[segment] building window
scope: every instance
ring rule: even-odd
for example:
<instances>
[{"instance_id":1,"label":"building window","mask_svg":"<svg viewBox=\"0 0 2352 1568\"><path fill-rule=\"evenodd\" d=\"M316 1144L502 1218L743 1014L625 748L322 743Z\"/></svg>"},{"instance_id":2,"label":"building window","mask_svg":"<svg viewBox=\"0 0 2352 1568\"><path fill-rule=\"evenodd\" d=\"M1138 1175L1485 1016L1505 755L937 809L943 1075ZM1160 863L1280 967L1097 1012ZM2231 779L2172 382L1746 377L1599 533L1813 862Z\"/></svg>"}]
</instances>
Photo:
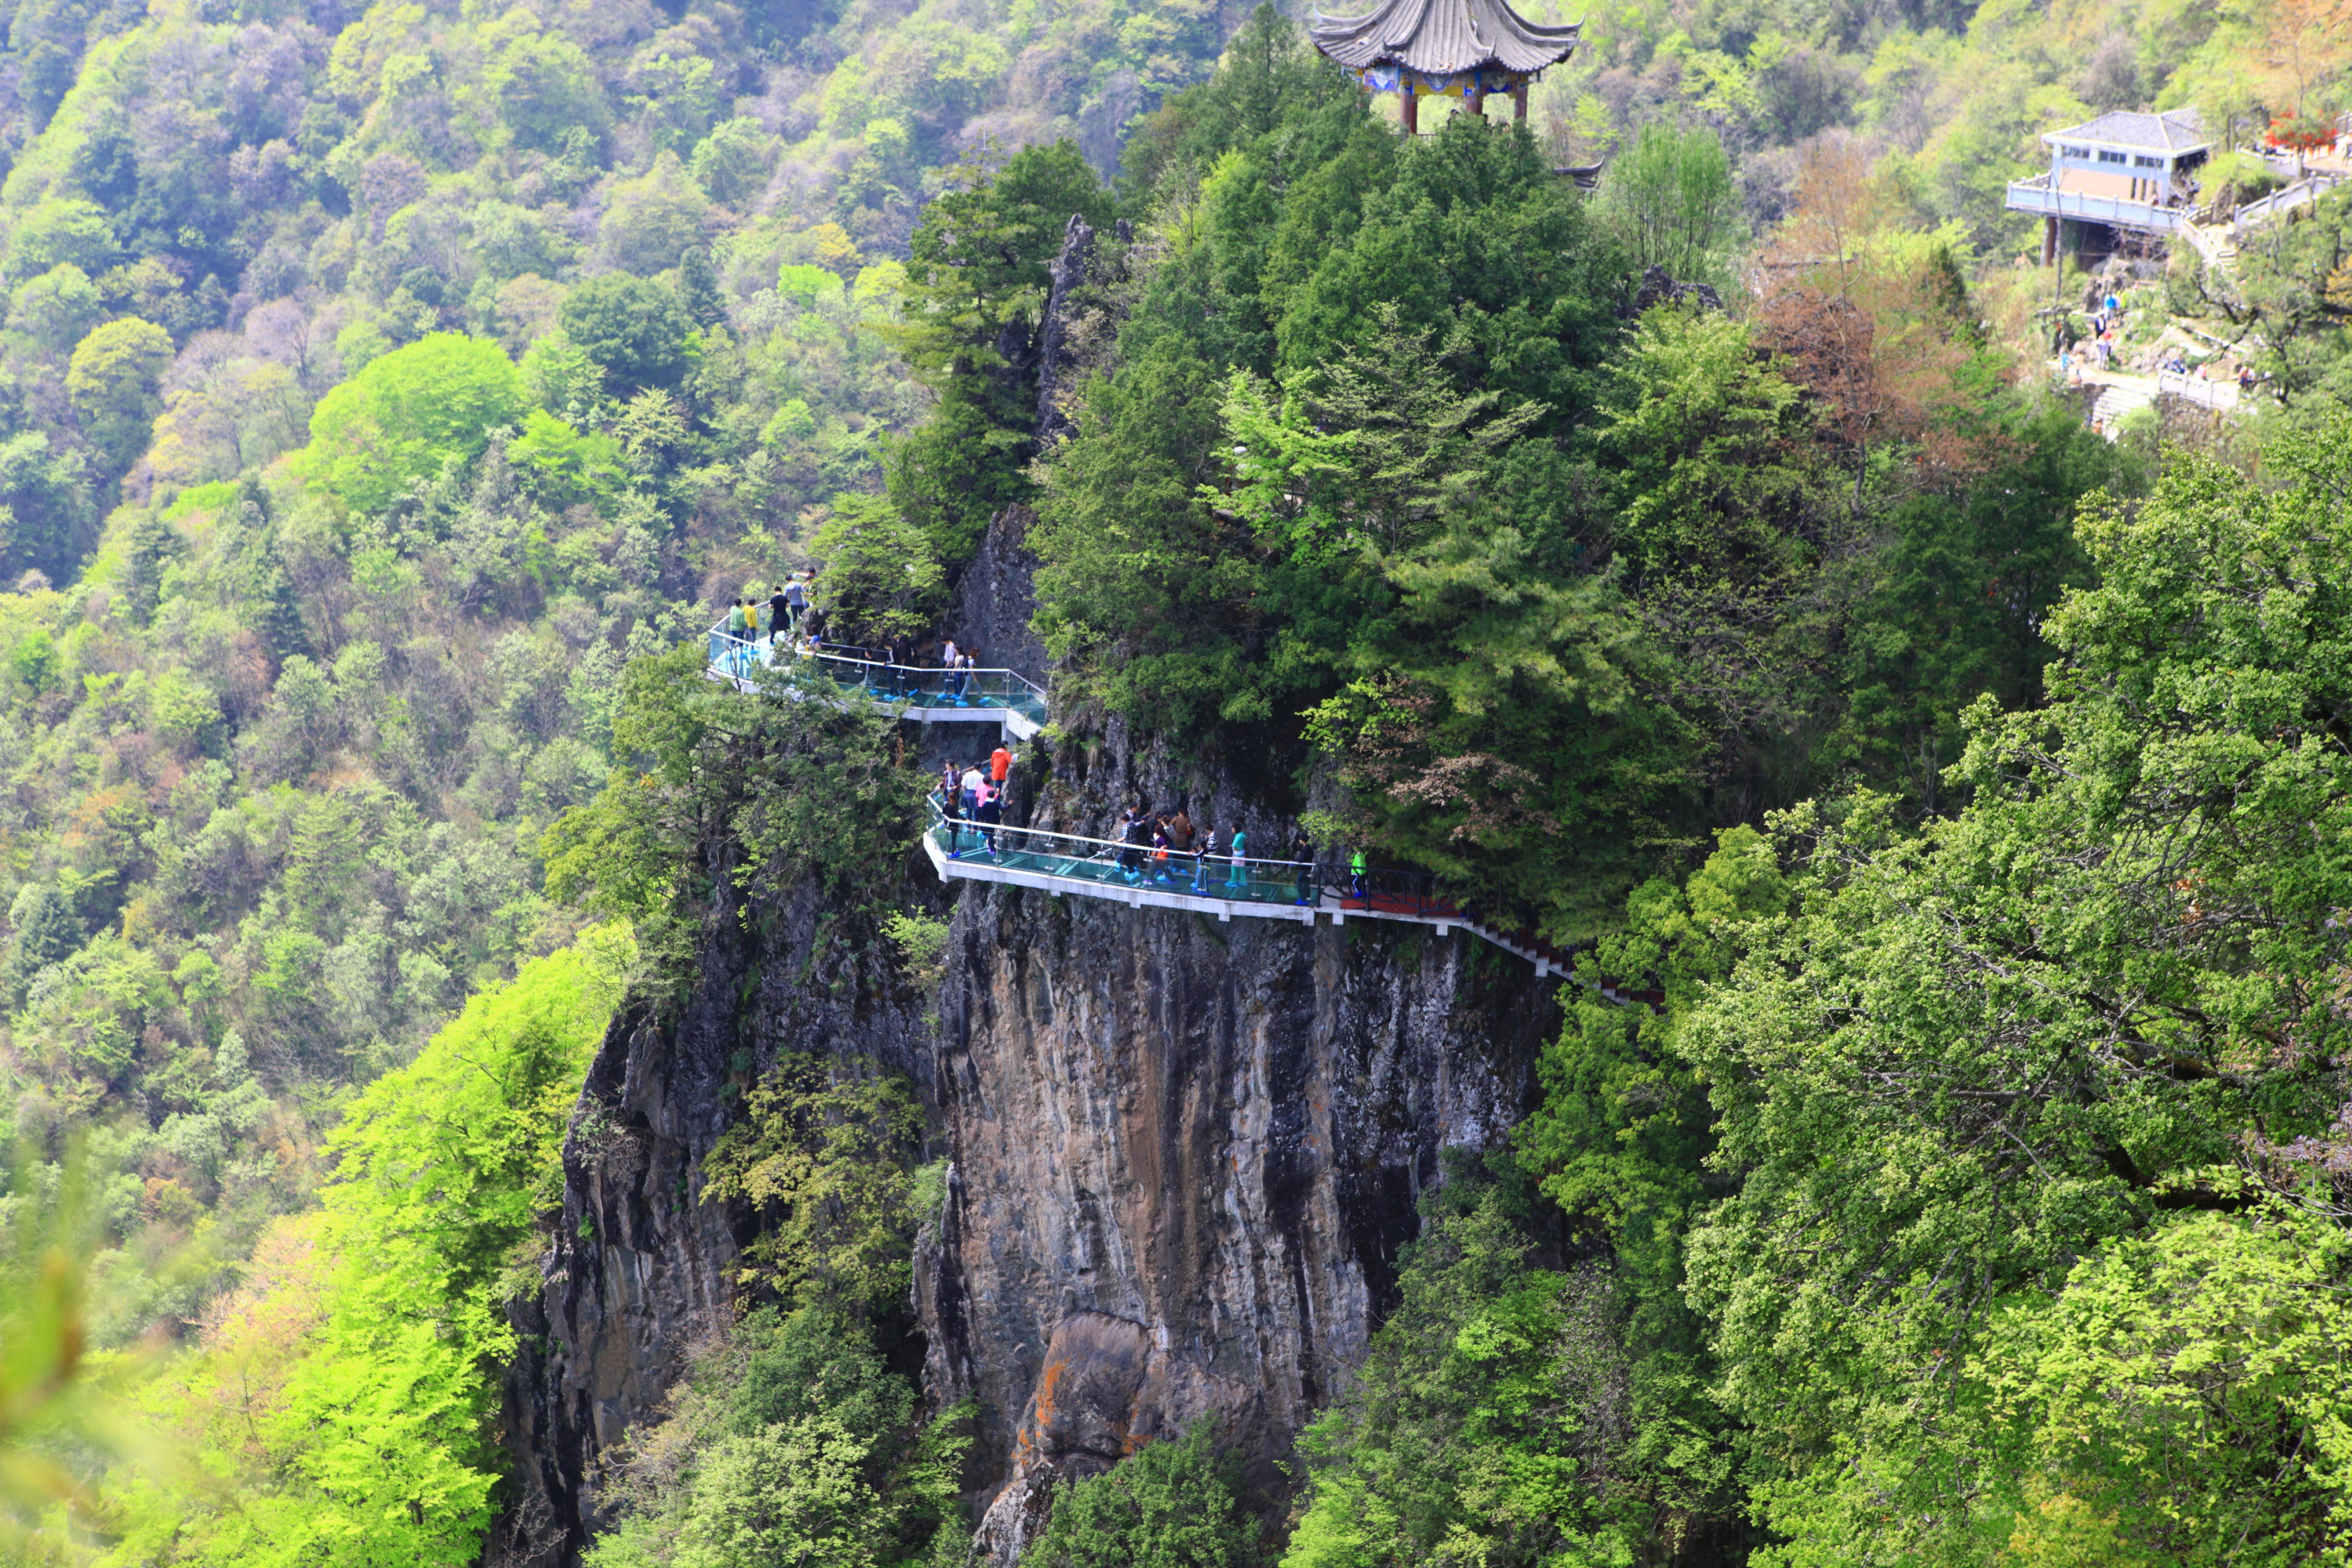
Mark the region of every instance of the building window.
<instances>
[{"instance_id":1,"label":"building window","mask_svg":"<svg viewBox=\"0 0 2352 1568\"><path fill-rule=\"evenodd\" d=\"M2137 155L2133 158L2134 166L2143 169L2158 170L2164 166L2164 161L2160 159L2143 155Z\"/></svg>"},{"instance_id":2,"label":"building window","mask_svg":"<svg viewBox=\"0 0 2352 1568\"><path fill-rule=\"evenodd\" d=\"M2068 158L2078 159L2086 159L2090 156L2088 148L2070 146L2063 147L2063 155Z\"/></svg>"},{"instance_id":3,"label":"building window","mask_svg":"<svg viewBox=\"0 0 2352 1568\"><path fill-rule=\"evenodd\" d=\"M2098 161L2103 163L2124 164L2126 161L2126 156L2124 153L2102 150L2098 153Z\"/></svg>"}]
</instances>

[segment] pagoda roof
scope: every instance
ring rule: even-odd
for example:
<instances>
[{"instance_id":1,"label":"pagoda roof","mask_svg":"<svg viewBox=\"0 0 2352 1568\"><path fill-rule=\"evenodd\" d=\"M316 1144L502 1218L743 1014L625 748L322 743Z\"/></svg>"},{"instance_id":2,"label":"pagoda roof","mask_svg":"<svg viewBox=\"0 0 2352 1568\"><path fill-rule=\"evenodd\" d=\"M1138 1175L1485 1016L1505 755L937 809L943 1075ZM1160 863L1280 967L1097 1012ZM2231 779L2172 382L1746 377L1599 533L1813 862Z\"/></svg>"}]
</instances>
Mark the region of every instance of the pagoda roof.
<instances>
[{"instance_id":1,"label":"pagoda roof","mask_svg":"<svg viewBox=\"0 0 2352 1568\"><path fill-rule=\"evenodd\" d=\"M1325 17L1318 10L1310 32L1318 49L1341 65L1354 69L1397 64L1428 76L1447 76L1483 68L1531 73L1566 58L1580 41L1580 23L1549 26L1529 22L1502 0L1383 0L1374 11L1354 17Z\"/></svg>"},{"instance_id":2,"label":"pagoda roof","mask_svg":"<svg viewBox=\"0 0 2352 1568\"><path fill-rule=\"evenodd\" d=\"M2210 144L2202 132L2200 117L2194 109L2152 113L2124 111L2110 112L2082 125L2044 134L2044 142L2074 141L2104 145L2179 153L2194 151Z\"/></svg>"}]
</instances>

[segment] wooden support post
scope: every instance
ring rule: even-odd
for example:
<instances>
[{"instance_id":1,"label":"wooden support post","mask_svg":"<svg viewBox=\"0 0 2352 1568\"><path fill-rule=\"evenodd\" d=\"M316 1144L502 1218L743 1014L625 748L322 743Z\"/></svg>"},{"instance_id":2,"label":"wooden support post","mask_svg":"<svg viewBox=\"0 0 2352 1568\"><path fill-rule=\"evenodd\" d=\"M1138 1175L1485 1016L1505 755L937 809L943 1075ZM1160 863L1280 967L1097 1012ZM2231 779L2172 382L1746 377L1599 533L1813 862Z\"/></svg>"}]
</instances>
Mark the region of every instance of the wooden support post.
<instances>
[{"instance_id":1,"label":"wooden support post","mask_svg":"<svg viewBox=\"0 0 2352 1568\"><path fill-rule=\"evenodd\" d=\"M1409 80L1402 83L1402 117L1404 131L1409 135L1418 134L1418 95Z\"/></svg>"},{"instance_id":2,"label":"wooden support post","mask_svg":"<svg viewBox=\"0 0 2352 1568\"><path fill-rule=\"evenodd\" d=\"M1472 82L1465 93L1465 103L1469 111L1483 118L1486 93L1482 75Z\"/></svg>"},{"instance_id":3,"label":"wooden support post","mask_svg":"<svg viewBox=\"0 0 2352 1568\"><path fill-rule=\"evenodd\" d=\"M2042 264L2046 266L2054 264L2058 253L2059 220L2055 215L2049 215L2045 216Z\"/></svg>"},{"instance_id":4,"label":"wooden support post","mask_svg":"<svg viewBox=\"0 0 2352 1568\"><path fill-rule=\"evenodd\" d=\"M1514 82L1512 91L1514 105L1514 123L1524 123L1528 118L1529 86L1528 79L1523 77Z\"/></svg>"}]
</instances>

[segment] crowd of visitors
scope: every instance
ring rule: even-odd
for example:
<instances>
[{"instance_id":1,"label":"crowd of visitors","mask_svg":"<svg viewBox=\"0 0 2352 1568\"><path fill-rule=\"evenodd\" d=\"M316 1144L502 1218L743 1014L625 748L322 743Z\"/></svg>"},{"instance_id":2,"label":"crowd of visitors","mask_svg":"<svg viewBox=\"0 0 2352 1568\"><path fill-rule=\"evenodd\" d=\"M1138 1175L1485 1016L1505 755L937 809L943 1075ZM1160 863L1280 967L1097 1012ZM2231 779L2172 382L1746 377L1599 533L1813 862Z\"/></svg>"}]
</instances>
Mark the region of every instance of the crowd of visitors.
<instances>
[{"instance_id":1,"label":"crowd of visitors","mask_svg":"<svg viewBox=\"0 0 2352 1568\"><path fill-rule=\"evenodd\" d=\"M815 573L797 571L764 600L753 595L731 601L719 632L745 647L732 649L714 637L712 661L729 658L746 663L763 644L772 652L787 647L810 654L834 653L883 666L883 686L913 697L935 691L950 706L963 706L968 697L979 695L980 650L947 637L940 646L937 668L941 671L935 689L919 659L922 655L913 638L902 634L891 637L883 648L866 648L828 643L825 610L814 601Z\"/></svg>"},{"instance_id":2,"label":"crowd of visitors","mask_svg":"<svg viewBox=\"0 0 2352 1568\"><path fill-rule=\"evenodd\" d=\"M814 602L814 573L795 572L764 601L749 596L731 602L723 627L728 636L748 644L774 643L779 637L813 653L824 651L826 618L824 611Z\"/></svg>"},{"instance_id":3,"label":"crowd of visitors","mask_svg":"<svg viewBox=\"0 0 2352 1568\"><path fill-rule=\"evenodd\" d=\"M938 795L950 829L950 858L961 858L963 822L972 823L982 850L992 858L998 858L998 832L1002 818L1003 795L1013 761L1009 749L1001 742L984 763L973 763L960 771L952 760L943 762Z\"/></svg>"},{"instance_id":4,"label":"crowd of visitors","mask_svg":"<svg viewBox=\"0 0 2352 1568\"><path fill-rule=\"evenodd\" d=\"M1195 821L1183 805L1163 815L1132 805L1123 812L1116 830L1116 866L1119 879L1130 887L1154 884L1198 896L1228 899L1262 897L1261 886L1289 886L1296 905L1311 908L1320 903L1314 844L1302 827L1292 834L1286 858L1253 858L1247 828ZM1002 744L986 762L960 768L951 761L942 763L939 794L949 833L950 858L962 858L968 836L976 842L971 853L1001 860L1003 796L1013 756ZM1349 857L1349 898L1362 900L1371 898L1371 874L1366 854L1360 847Z\"/></svg>"}]
</instances>

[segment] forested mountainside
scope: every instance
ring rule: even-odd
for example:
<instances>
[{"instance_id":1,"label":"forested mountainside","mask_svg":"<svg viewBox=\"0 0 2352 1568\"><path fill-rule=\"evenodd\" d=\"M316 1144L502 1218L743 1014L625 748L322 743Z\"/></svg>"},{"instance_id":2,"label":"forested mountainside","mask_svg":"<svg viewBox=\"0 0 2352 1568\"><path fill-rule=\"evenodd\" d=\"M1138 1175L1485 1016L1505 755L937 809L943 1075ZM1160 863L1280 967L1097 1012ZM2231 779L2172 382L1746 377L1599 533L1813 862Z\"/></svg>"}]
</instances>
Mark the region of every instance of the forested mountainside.
<instances>
[{"instance_id":1,"label":"forested mountainside","mask_svg":"<svg viewBox=\"0 0 2352 1568\"><path fill-rule=\"evenodd\" d=\"M2042 363L2086 280L2043 268L2002 186L2042 162L2039 134L2110 109L2199 109L2222 201L2276 183L2256 150L2345 110L2352 22L2298 0L1596 6L1525 124L1431 113L1412 139L1276 8L1161 0L410 4L18 0L0 55L0 1050L12 1152L0 1271L0 1549L28 1563L1192 1565L2341 1562L2352 1556L2351 1098L2342 1046L2349 195L2205 262L2110 273L2132 342L2189 342L2266 378L2236 418L2093 433ZM941 746L879 714L705 680L703 629L812 567L832 640L1035 648L1055 720L1013 762L1005 819L1107 837L1131 805L1416 871L1455 907L1612 981L1612 1001L1454 933L1232 922L937 880L916 839Z\"/></svg>"}]
</instances>

